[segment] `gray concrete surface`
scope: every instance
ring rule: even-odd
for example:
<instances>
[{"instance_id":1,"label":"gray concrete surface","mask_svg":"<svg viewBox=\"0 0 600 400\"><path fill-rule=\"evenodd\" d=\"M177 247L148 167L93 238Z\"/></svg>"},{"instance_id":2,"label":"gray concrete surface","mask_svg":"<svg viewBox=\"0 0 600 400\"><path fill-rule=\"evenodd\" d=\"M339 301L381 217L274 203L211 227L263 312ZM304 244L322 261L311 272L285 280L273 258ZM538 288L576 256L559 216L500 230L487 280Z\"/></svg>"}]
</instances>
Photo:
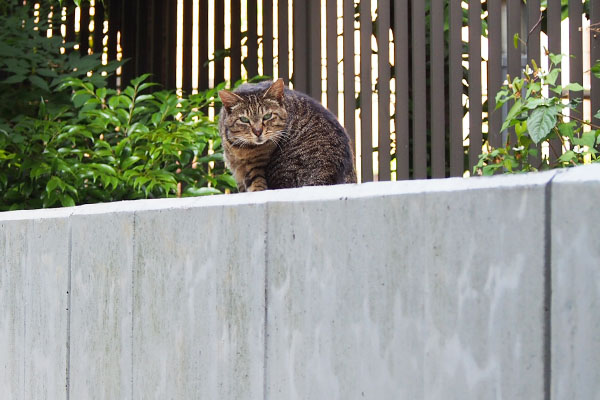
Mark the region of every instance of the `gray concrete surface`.
<instances>
[{"instance_id":1,"label":"gray concrete surface","mask_svg":"<svg viewBox=\"0 0 600 400\"><path fill-rule=\"evenodd\" d=\"M552 203L552 239L551 243L552 263L552 314L551 318L552 334L552 399L600 399L600 164L570 170L556 177L552 183L551 189Z\"/></svg>"},{"instance_id":2,"label":"gray concrete surface","mask_svg":"<svg viewBox=\"0 0 600 400\"><path fill-rule=\"evenodd\" d=\"M40 398L57 399L66 397L68 326L68 288L69 270L70 210L44 210L33 212L2 213L0 219L0 258L2 265L0 272L0 366L0 384L2 398L15 399L29 399Z\"/></svg>"},{"instance_id":3,"label":"gray concrete surface","mask_svg":"<svg viewBox=\"0 0 600 400\"><path fill-rule=\"evenodd\" d=\"M515 177L494 182L510 183L509 187L488 187L487 181L454 179L445 181L413 182L402 185L406 192L387 196L363 196L362 192L382 185L366 185L359 191L348 190L345 197L325 201L286 201L269 204L268 247L268 331L267 386L270 399L318 399L328 392L327 399L474 399L501 398L543 399L543 309L544 237L535 233L544 231L544 186L553 175L545 174L534 177Z\"/></svg>"},{"instance_id":4,"label":"gray concrete surface","mask_svg":"<svg viewBox=\"0 0 600 400\"><path fill-rule=\"evenodd\" d=\"M559 172L515 176L318 187L204 198L124 202L63 209L0 213L0 385L3 399L33 399L82 399L198 398L215 399L521 399L566 398L594 398L599 391L600 371L599 314L598 236L600 168L591 167ZM573 224L578 213L587 216Z\"/></svg>"},{"instance_id":5,"label":"gray concrete surface","mask_svg":"<svg viewBox=\"0 0 600 400\"><path fill-rule=\"evenodd\" d=\"M72 216L72 220L70 346L70 399L131 399L132 359L132 277L134 212L94 213L83 208Z\"/></svg>"}]
</instances>

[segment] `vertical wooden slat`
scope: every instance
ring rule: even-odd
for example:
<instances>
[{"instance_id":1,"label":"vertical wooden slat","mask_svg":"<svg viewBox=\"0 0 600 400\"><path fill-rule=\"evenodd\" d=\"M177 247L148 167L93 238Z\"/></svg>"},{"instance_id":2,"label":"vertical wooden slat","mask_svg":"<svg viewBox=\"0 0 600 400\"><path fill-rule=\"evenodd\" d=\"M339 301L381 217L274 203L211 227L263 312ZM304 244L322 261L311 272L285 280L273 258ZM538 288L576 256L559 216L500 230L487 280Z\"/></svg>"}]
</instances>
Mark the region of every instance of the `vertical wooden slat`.
<instances>
[{"instance_id":1,"label":"vertical wooden slat","mask_svg":"<svg viewBox=\"0 0 600 400\"><path fill-rule=\"evenodd\" d=\"M109 61L113 61L117 59L117 33L119 29L120 25L121 17L121 12L119 3L115 0L110 0L108 3L108 19L109 17L108 30L107 55ZM109 86L115 88L116 88L116 71L109 79Z\"/></svg>"},{"instance_id":2,"label":"vertical wooden slat","mask_svg":"<svg viewBox=\"0 0 600 400\"><path fill-rule=\"evenodd\" d=\"M138 12L139 18L137 19L138 23L136 47L138 54L143 51L143 55L141 55L139 64L137 66L136 77L144 73L149 73L153 74L152 79L154 80L158 79L154 65L154 53L159 44L153 39L156 31L161 29L156 16L158 15L156 11L158 0L138 0Z\"/></svg>"},{"instance_id":3,"label":"vertical wooden slat","mask_svg":"<svg viewBox=\"0 0 600 400\"><path fill-rule=\"evenodd\" d=\"M527 4L528 24L528 36L526 40L527 44L527 61L529 65L533 67L531 64L531 60L535 60L536 64L540 66L540 44L541 20L542 15L540 7L540 0L528 0Z\"/></svg>"},{"instance_id":4,"label":"vertical wooden slat","mask_svg":"<svg viewBox=\"0 0 600 400\"><path fill-rule=\"evenodd\" d=\"M395 126L396 148L396 180L403 180L409 179L409 88L408 84L409 68L409 44L408 40L409 36L408 28L409 24L408 0L394 0L394 50L395 98Z\"/></svg>"},{"instance_id":5,"label":"vertical wooden slat","mask_svg":"<svg viewBox=\"0 0 600 400\"><path fill-rule=\"evenodd\" d=\"M176 89L176 80L177 58L176 54L177 40L177 2L171 2L167 7L167 25L166 29L167 31L166 42L167 44L164 50L166 57L166 65L165 69L167 76L166 75L165 85L167 89Z\"/></svg>"},{"instance_id":6,"label":"vertical wooden slat","mask_svg":"<svg viewBox=\"0 0 600 400\"><path fill-rule=\"evenodd\" d=\"M307 0L309 8L308 8L306 25L308 29L308 72L307 76L308 82L308 93L315 99L320 102L321 100L321 22L320 0Z\"/></svg>"},{"instance_id":7,"label":"vertical wooden slat","mask_svg":"<svg viewBox=\"0 0 600 400\"><path fill-rule=\"evenodd\" d=\"M581 0L571 0L568 5L569 17L569 53L571 57L569 59L570 64L569 73L569 82L583 85L583 64L582 21L583 9ZM577 106L576 110L570 110L571 114L575 113L574 116L581 119L583 118L583 92L569 91L569 97L571 100L578 99L582 102Z\"/></svg>"},{"instance_id":8,"label":"vertical wooden slat","mask_svg":"<svg viewBox=\"0 0 600 400\"><path fill-rule=\"evenodd\" d=\"M446 176L445 155L445 140L446 132L445 109L445 90L444 41L444 0L432 0L431 7L430 41L431 45L430 95L431 99L430 109L431 121L431 174L432 178L442 178Z\"/></svg>"},{"instance_id":9,"label":"vertical wooden slat","mask_svg":"<svg viewBox=\"0 0 600 400\"><path fill-rule=\"evenodd\" d=\"M144 42L143 38L151 38L145 42L149 42L147 48L148 54L146 58L146 63L139 72L142 73L148 72L152 74L152 81L162 84L163 75L161 69L163 43L163 35L165 31L163 24L163 12L162 7L165 3L159 0L152 0L151 5L146 12L146 19L147 23L143 32L145 36L140 36L140 42ZM151 88L148 90L158 90L158 88Z\"/></svg>"},{"instance_id":10,"label":"vertical wooden slat","mask_svg":"<svg viewBox=\"0 0 600 400\"><path fill-rule=\"evenodd\" d=\"M354 58L354 6L352 1L343 1L343 65L344 87L344 126L351 139L352 145L352 149L356 149L355 126L355 81Z\"/></svg>"},{"instance_id":11,"label":"vertical wooden slat","mask_svg":"<svg viewBox=\"0 0 600 400\"><path fill-rule=\"evenodd\" d=\"M199 56L198 71L198 89L201 91L209 88L209 69L207 63L209 59L208 48L208 42L209 38L208 29L209 19L208 0L199 0L199 36L198 40L199 46L198 52Z\"/></svg>"},{"instance_id":12,"label":"vertical wooden slat","mask_svg":"<svg viewBox=\"0 0 600 400\"><path fill-rule=\"evenodd\" d=\"M477 164L479 156L482 150L482 111L481 62L481 4L479 0L469 2L469 90L468 94L469 98L469 171L472 172L473 166Z\"/></svg>"},{"instance_id":13,"label":"vertical wooden slat","mask_svg":"<svg viewBox=\"0 0 600 400\"><path fill-rule=\"evenodd\" d=\"M139 57L136 52L137 34L137 22L138 16L137 1L128 1L123 3L121 11L121 19L122 23L120 27L121 35L121 46L123 54L123 58L128 61L122 66L121 81L121 87L127 86L132 78L134 77L137 69L135 64L139 63Z\"/></svg>"},{"instance_id":14,"label":"vertical wooden slat","mask_svg":"<svg viewBox=\"0 0 600 400\"><path fill-rule=\"evenodd\" d=\"M596 1L590 1L590 22L591 26L590 33L590 41L591 47L590 51L591 57L591 63L593 67L596 62L600 60L600 4ZM591 100L592 118L600 109L600 80L592 76L591 83ZM593 118L592 121L595 125L600 126L600 118Z\"/></svg>"},{"instance_id":15,"label":"vertical wooden slat","mask_svg":"<svg viewBox=\"0 0 600 400\"><path fill-rule=\"evenodd\" d=\"M225 16L224 11L224 1L215 1L215 13L214 17L215 29L214 36L215 44L214 48L216 53L225 49L224 36L224 20ZM225 80L224 73L224 61L222 57L217 58L219 59L215 59L214 67L215 75L214 79L215 81L215 86ZM212 55L213 58L216 58L215 55Z\"/></svg>"},{"instance_id":16,"label":"vertical wooden slat","mask_svg":"<svg viewBox=\"0 0 600 400\"><path fill-rule=\"evenodd\" d=\"M517 47L515 47L515 42L514 37L517 33L522 41L521 28L521 0L507 0L507 27L508 31L507 40L507 71L511 80L521 75L521 40L516 40ZM516 136L514 132L514 128L509 128L508 141L511 145L516 144ZM508 108L510 108L514 102L508 102Z\"/></svg>"},{"instance_id":17,"label":"vertical wooden slat","mask_svg":"<svg viewBox=\"0 0 600 400\"><path fill-rule=\"evenodd\" d=\"M52 8L53 15L51 23L52 23L52 33L53 37L61 36L61 26L62 14L61 16L62 9L63 8L58 5L53 5Z\"/></svg>"},{"instance_id":18,"label":"vertical wooden slat","mask_svg":"<svg viewBox=\"0 0 600 400\"><path fill-rule=\"evenodd\" d=\"M338 115L338 92L337 49L337 0L327 0L326 5L326 25L327 79L327 108L336 115Z\"/></svg>"},{"instance_id":19,"label":"vertical wooden slat","mask_svg":"<svg viewBox=\"0 0 600 400\"><path fill-rule=\"evenodd\" d=\"M183 0L183 14L182 47L182 89L184 93L190 94L192 90L192 57L193 17L193 0Z\"/></svg>"},{"instance_id":20,"label":"vertical wooden slat","mask_svg":"<svg viewBox=\"0 0 600 400\"><path fill-rule=\"evenodd\" d=\"M94 24L93 43L93 53L97 54L101 54L103 50L103 41L104 35L103 31L105 18L104 2L98 0L95 4Z\"/></svg>"},{"instance_id":21,"label":"vertical wooden slat","mask_svg":"<svg viewBox=\"0 0 600 400\"><path fill-rule=\"evenodd\" d=\"M262 40L263 46L263 74L267 76L273 76L273 0L263 0L263 36Z\"/></svg>"},{"instance_id":22,"label":"vertical wooden slat","mask_svg":"<svg viewBox=\"0 0 600 400\"><path fill-rule=\"evenodd\" d=\"M89 37L90 33L89 29L90 19L90 6L89 2L81 2L80 9L80 21L79 44L80 45L79 50L81 55L87 55L89 48Z\"/></svg>"},{"instance_id":23,"label":"vertical wooden slat","mask_svg":"<svg viewBox=\"0 0 600 400\"><path fill-rule=\"evenodd\" d=\"M288 2L284 0L278 0L278 14L277 18L278 32L278 69L279 77L283 79L287 85L289 82L289 35L288 31L289 27L288 20Z\"/></svg>"},{"instance_id":24,"label":"vertical wooden slat","mask_svg":"<svg viewBox=\"0 0 600 400\"><path fill-rule=\"evenodd\" d=\"M360 50L361 54L360 61L360 107L361 129L361 182L373 181L372 128L372 99L371 76L371 37L372 33L371 4L371 0L360 0Z\"/></svg>"},{"instance_id":25,"label":"vertical wooden slat","mask_svg":"<svg viewBox=\"0 0 600 400\"><path fill-rule=\"evenodd\" d=\"M257 22L257 0L247 0L248 23L247 42L248 52L246 62L246 66L249 78L258 75L258 45Z\"/></svg>"},{"instance_id":26,"label":"vertical wooden slat","mask_svg":"<svg viewBox=\"0 0 600 400\"><path fill-rule=\"evenodd\" d=\"M548 22L548 48L551 54L561 54L561 0L548 0L547 18ZM560 140L556 138L550 139L550 162L554 162L562 153L562 146ZM556 81L559 85L561 81L561 74L559 74Z\"/></svg>"},{"instance_id":27,"label":"vertical wooden slat","mask_svg":"<svg viewBox=\"0 0 600 400\"><path fill-rule=\"evenodd\" d=\"M232 84L241 79L241 0L232 0L231 3L231 65L231 78Z\"/></svg>"},{"instance_id":28,"label":"vertical wooden slat","mask_svg":"<svg viewBox=\"0 0 600 400\"><path fill-rule=\"evenodd\" d=\"M306 1L300 2L294 0L293 7L293 79L294 89L305 93L309 93L308 70L309 51L308 42L309 34L307 25L308 11L308 5ZM314 26L310 29L316 29Z\"/></svg>"},{"instance_id":29,"label":"vertical wooden slat","mask_svg":"<svg viewBox=\"0 0 600 400\"><path fill-rule=\"evenodd\" d=\"M390 12L390 0L379 0L377 7L378 20L377 31L378 63L378 123L379 127L378 138L378 181L387 181L391 179L390 162L390 81L389 48Z\"/></svg>"},{"instance_id":30,"label":"vertical wooden slat","mask_svg":"<svg viewBox=\"0 0 600 400\"><path fill-rule=\"evenodd\" d=\"M487 65L488 69L488 118L489 124L488 141L491 146L496 148L501 146L502 140L500 131L502 123L502 113L501 109L495 109L496 106L495 97L501 86L504 79L502 75L502 50L501 17L501 6L502 0L488 0L488 15L487 19L488 25L488 61Z\"/></svg>"},{"instance_id":31,"label":"vertical wooden slat","mask_svg":"<svg viewBox=\"0 0 600 400\"><path fill-rule=\"evenodd\" d=\"M70 42L71 43L75 42L76 38L75 29L75 6L71 4L67 4L66 9L66 34L65 38L66 42Z\"/></svg>"},{"instance_id":32,"label":"vertical wooden slat","mask_svg":"<svg viewBox=\"0 0 600 400\"><path fill-rule=\"evenodd\" d=\"M425 23L425 3L420 0L413 0L412 5L412 78L413 118L412 133L413 131L412 143L413 177L416 179L422 179L427 178L427 130L426 109L427 105L426 100L426 46Z\"/></svg>"},{"instance_id":33,"label":"vertical wooden slat","mask_svg":"<svg viewBox=\"0 0 600 400\"><path fill-rule=\"evenodd\" d=\"M156 88L156 90L161 89L166 89L169 85L169 71L168 73L169 63L168 58L170 55L168 50L169 44L169 7L177 7L177 2L171 2L159 1L156 5L156 21L161 31L153 34L156 38L156 42L154 46L154 51L152 57L154 61L153 71L158 77L162 88Z\"/></svg>"},{"instance_id":34,"label":"vertical wooden slat","mask_svg":"<svg viewBox=\"0 0 600 400\"><path fill-rule=\"evenodd\" d=\"M462 96L462 42L461 38L462 20L462 10L460 1L451 1L449 4L450 47L449 52L449 130L450 128L449 147L450 176L462 176L464 169L463 137L462 120L463 115Z\"/></svg>"},{"instance_id":35,"label":"vertical wooden slat","mask_svg":"<svg viewBox=\"0 0 600 400\"><path fill-rule=\"evenodd\" d=\"M533 69L533 60L537 66L541 66L540 59L540 47L541 19L542 14L540 7L540 0L529 0L527 4L528 20L527 54L528 63ZM541 163L541 146L531 145L538 150L537 156L530 156L531 163L537 168Z\"/></svg>"}]
</instances>

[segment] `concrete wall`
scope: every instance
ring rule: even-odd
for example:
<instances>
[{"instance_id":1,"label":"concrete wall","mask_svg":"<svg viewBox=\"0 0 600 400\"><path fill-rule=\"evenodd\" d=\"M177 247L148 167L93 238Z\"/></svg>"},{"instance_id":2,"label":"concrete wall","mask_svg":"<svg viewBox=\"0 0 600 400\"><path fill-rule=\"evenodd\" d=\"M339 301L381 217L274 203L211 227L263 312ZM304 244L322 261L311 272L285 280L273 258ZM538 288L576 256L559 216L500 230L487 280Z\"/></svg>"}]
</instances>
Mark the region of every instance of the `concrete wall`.
<instances>
[{"instance_id":1,"label":"concrete wall","mask_svg":"<svg viewBox=\"0 0 600 400\"><path fill-rule=\"evenodd\" d=\"M203 198L124 202L63 209L0 213L0 384L3 399L441 399L600 399L600 165L557 172L488 178L379 183L299 189Z\"/></svg>"}]
</instances>

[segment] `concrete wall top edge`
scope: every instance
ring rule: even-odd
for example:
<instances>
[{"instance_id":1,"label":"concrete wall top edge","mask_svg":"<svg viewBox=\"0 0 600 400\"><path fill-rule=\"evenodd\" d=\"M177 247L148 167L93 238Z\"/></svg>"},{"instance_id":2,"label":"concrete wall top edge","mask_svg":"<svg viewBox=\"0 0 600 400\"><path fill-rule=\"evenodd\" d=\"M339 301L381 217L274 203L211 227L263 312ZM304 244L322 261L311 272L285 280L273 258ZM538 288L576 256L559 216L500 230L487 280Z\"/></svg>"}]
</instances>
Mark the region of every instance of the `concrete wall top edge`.
<instances>
[{"instance_id":1,"label":"concrete wall top edge","mask_svg":"<svg viewBox=\"0 0 600 400\"><path fill-rule=\"evenodd\" d=\"M408 194L479 190L513 187L544 186L558 175L564 175L577 180L600 180L600 165L568 169L568 173L558 170L536 173L470 178L454 178L390 182L373 182L362 184L356 184L288 189L249 193L188 198L178 198L124 201L108 203L92 204L66 208L12 211L0 213L0 221L32 219L63 218L72 216L111 213L121 213L202 207L216 207L273 203L273 202L322 201L335 200L343 198L365 198Z\"/></svg>"},{"instance_id":2,"label":"concrete wall top edge","mask_svg":"<svg viewBox=\"0 0 600 400\"><path fill-rule=\"evenodd\" d=\"M588 165L580 166L578 167L565 169L563 173L559 174L553 182L573 182L571 183L580 182L589 182L594 181L600 183L600 164L592 164Z\"/></svg>"}]
</instances>

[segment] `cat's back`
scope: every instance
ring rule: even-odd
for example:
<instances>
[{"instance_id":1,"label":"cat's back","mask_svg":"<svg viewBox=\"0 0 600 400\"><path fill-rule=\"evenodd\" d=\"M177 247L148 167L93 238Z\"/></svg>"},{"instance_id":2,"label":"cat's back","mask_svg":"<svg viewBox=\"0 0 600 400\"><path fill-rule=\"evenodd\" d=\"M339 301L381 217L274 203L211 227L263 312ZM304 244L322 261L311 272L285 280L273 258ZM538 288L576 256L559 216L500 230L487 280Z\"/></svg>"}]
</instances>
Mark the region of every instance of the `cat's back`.
<instances>
[{"instance_id":1,"label":"cat's back","mask_svg":"<svg viewBox=\"0 0 600 400\"><path fill-rule=\"evenodd\" d=\"M350 139L346 132L333 114L319 103L307 95L286 88L284 101L284 105L288 114L286 133L272 156L267 171L267 179L269 188L284 188L315 185L326 185L356 182L356 178Z\"/></svg>"}]
</instances>

